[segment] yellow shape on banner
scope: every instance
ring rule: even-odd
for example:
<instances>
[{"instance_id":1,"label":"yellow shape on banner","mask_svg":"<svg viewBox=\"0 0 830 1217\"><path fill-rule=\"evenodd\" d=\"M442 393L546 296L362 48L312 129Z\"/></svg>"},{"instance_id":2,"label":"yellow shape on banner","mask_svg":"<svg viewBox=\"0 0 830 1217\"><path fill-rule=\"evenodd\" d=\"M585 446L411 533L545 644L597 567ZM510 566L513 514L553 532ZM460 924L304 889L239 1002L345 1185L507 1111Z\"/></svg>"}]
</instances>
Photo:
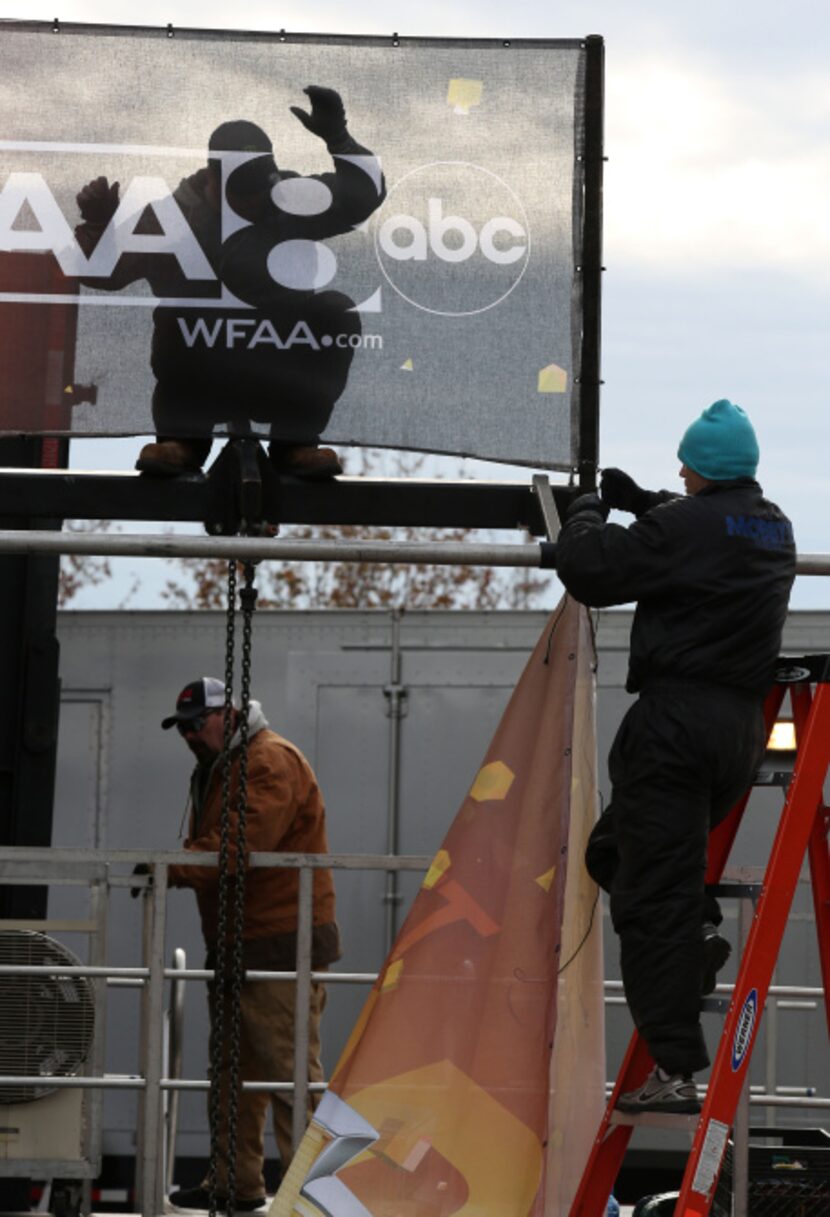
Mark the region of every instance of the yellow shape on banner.
<instances>
[{"instance_id":1,"label":"yellow shape on banner","mask_svg":"<svg viewBox=\"0 0 830 1217\"><path fill-rule=\"evenodd\" d=\"M505 799L513 782L515 775L503 761L495 761L483 766L479 771L470 791L470 797L477 802Z\"/></svg>"},{"instance_id":2,"label":"yellow shape on banner","mask_svg":"<svg viewBox=\"0 0 830 1217\"><path fill-rule=\"evenodd\" d=\"M451 865L451 860L448 851L441 849L435 856L422 884L424 888L431 889L449 869Z\"/></svg>"},{"instance_id":3,"label":"yellow shape on banner","mask_svg":"<svg viewBox=\"0 0 830 1217\"><path fill-rule=\"evenodd\" d=\"M425 1140L463 1176L468 1188L467 1202L453 1212L453 1217L479 1217L483 1214L528 1213L539 1186L542 1164L542 1147L536 1134L452 1062L446 1059L381 1082L348 1095L348 1104L376 1128L393 1119L401 1128L383 1148L383 1154L405 1170L417 1170ZM348 1166L344 1167L344 1182L348 1187ZM371 1197L362 1197L371 1211Z\"/></svg>"},{"instance_id":4,"label":"yellow shape on banner","mask_svg":"<svg viewBox=\"0 0 830 1217\"><path fill-rule=\"evenodd\" d=\"M383 993L396 988L405 964L402 959L398 959L389 966L384 973L381 988Z\"/></svg>"},{"instance_id":5,"label":"yellow shape on banner","mask_svg":"<svg viewBox=\"0 0 830 1217\"><path fill-rule=\"evenodd\" d=\"M556 865L547 872L537 877L535 882L546 891L550 891L551 889L556 870Z\"/></svg>"},{"instance_id":6,"label":"yellow shape on banner","mask_svg":"<svg viewBox=\"0 0 830 1217\"><path fill-rule=\"evenodd\" d=\"M567 388L567 371L555 364L550 364L540 370L538 376L538 393L564 393Z\"/></svg>"},{"instance_id":7,"label":"yellow shape on banner","mask_svg":"<svg viewBox=\"0 0 830 1217\"><path fill-rule=\"evenodd\" d=\"M300 1197L300 1190L304 1181L326 1144L326 1139L320 1128L311 1123L308 1128L290 1163L289 1170L271 1204L268 1211L268 1217L288 1217L293 1213L318 1213L317 1207L308 1205Z\"/></svg>"},{"instance_id":8,"label":"yellow shape on banner","mask_svg":"<svg viewBox=\"0 0 830 1217\"><path fill-rule=\"evenodd\" d=\"M399 370L408 371L414 371L413 359L409 358L404 361Z\"/></svg>"},{"instance_id":9,"label":"yellow shape on banner","mask_svg":"<svg viewBox=\"0 0 830 1217\"><path fill-rule=\"evenodd\" d=\"M447 96L447 103L453 107L455 114L468 115L471 107L480 104L482 95L483 81L461 78L450 79Z\"/></svg>"}]
</instances>

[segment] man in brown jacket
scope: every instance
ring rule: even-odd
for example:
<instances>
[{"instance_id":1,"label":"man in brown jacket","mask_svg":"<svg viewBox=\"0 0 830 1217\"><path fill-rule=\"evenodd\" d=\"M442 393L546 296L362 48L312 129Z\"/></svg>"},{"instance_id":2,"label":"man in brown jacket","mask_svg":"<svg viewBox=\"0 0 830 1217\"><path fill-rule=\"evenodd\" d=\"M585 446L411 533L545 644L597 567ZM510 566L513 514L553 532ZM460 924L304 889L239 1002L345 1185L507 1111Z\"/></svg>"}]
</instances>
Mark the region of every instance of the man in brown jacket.
<instances>
[{"instance_id":1,"label":"man in brown jacket","mask_svg":"<svg viewBox=\"0 0 830 1217\"><path fill-rule=\"evenodd\" d=\"M269 729L259 702L250 701L248 721L247 848L252 851L328 853L324 804L314 773L299 748ZM184 848L194 851L219 852L223 765L225 684L216 678L204 677L185 686L177 700L175 713L162 720L163 729L175 725L198 762L191 777L189 830ZM288 971L296 967L299 873L297 869L257 868L246 870L243 927L243 964L246 969ZM293 1079L295 991L294 981L243 982L240 1003L240 1072L242 1080L287 1081ZM290 1097L282 1093L241 1092L238 1107L235 1210L251 1212L265 1205L263 1167L265 1122L270 1101L283 1172L292 1156L292 1110ZM312 968L320 971L341 957L331 870L314 869L313 899ZM214 967L217 936L219 877L216 867L171 866L169 885L192 887L196 893L207 950L206 968ZM320 1022L325 1002L325 986L311 982L308 1075L312 1083L324 1080L320 1056ZM239 774L239 711L234 709L231 780L230 869L235 870L236 809ZM200 1212L210 1208L207 1179L200 1187L173 1192L169 1201L176 1212ZM224 1209L227 1189L227 1138L222 1101L217 1186L219 1207ZM229 1068L229 1012L226 1005L223 1072ZM231 886L228 906L234 906Z\"/></svg>"}]
</instances>

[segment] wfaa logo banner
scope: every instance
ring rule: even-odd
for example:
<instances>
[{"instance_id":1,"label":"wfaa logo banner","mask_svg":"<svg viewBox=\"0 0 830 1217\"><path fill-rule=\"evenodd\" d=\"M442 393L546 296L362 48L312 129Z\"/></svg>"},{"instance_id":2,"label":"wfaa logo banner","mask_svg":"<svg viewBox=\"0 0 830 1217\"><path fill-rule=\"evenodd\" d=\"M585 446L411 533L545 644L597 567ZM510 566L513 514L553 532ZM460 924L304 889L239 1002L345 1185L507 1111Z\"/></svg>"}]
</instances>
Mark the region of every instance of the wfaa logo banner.
<instances>
[{"instance_id":1,"label":"wfaa logo banner","mask_svg":"<svg viewBox=\"0 0 830 1217\"><path fill-rule=\"evenodd\" d=\"M582 97L585 49L579 41L502 43L211 34L25 23L0 27L0 68L20 86L5 93L0 177L0 433L213 435L253 434L293 443L331 441L468 455L553 468L571 468L578 457L579 290Z\"/></svg>"}]
</instances>

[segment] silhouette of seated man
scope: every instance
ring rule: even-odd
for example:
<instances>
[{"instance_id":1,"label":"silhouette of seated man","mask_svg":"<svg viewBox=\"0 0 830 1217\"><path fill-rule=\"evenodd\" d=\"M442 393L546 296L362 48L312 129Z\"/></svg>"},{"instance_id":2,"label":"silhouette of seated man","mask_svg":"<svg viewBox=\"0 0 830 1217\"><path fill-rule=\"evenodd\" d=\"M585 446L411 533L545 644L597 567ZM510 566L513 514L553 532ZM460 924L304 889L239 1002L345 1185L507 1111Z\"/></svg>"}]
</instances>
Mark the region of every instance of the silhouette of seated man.
<instances>
[{"instance_id":1,"label":"silhouette of seated man","mask_svg":"<svg viewBox=\"0 0 830 1217\"><path fill-rule=\"evenodd\" d=\"M334 254L319 243L365 222L386 195L378 160L349 134L342 98L332 89L309 85L310 113L293 105L290 110L308 130L323 140L334 161L334 171L309 177L277 168L270 137L255 123L240 119L221 124L209 138L207 166L181 181L172 195L205 257L213 278L189 278L174 253L123 252L108 279L88 279L90 286L115 291L144 278L160 301L154 310L151 364L156 381L151 405L157 438L143 447L135 466L148 475L174 475L200 470L208 455L216 426L233 435L251 434L251 421L269 426L269 457L278 471L306 477L329 477L343 471L336 453L318 442L346 385L355 347L360 344L361 322L353 300L340 291L322 290L334 274ZM81 246L89 256L114 218L118 225L119 183L99 176L76 196L83 221L75 231ZM159 230L149 207L133 230L137 233Z\"/></svg>"}]
</instances>

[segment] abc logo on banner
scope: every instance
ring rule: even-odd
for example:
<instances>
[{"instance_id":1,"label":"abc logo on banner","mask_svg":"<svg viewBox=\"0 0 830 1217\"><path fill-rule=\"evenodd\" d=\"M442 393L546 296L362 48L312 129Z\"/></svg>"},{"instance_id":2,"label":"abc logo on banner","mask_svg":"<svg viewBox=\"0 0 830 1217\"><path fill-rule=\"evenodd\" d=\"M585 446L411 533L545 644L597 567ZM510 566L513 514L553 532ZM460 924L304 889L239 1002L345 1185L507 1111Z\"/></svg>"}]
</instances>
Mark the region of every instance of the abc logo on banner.
<instances>
[{"instance_id":1,"label":"abc logo on banner","mask_svg":"<svg viewBox=\"0 0 830 1217\"><path fill-rule=\"evenodd\" d=\"M375 218L376 251L383 275L398 295L421 310L446 316L464 316L483 312L502 302L518 284L526 269L530 253L530 227L520 199L502 179L490 171L466 162L438 162L417 168L402 177L389 191L386 201Z\"/></svg>"}]
</instances>

